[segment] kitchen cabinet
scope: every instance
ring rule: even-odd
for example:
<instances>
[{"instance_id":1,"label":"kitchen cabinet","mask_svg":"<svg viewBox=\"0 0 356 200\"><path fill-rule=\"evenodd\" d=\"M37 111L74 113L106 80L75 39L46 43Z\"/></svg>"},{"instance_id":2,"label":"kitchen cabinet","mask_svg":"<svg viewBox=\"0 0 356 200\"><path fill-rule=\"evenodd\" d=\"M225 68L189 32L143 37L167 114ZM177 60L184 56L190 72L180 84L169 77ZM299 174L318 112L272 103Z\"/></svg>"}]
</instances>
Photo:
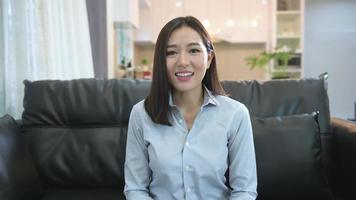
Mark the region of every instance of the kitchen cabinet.
<instances>
[{"instance_id":1,"label":"kitchen cabinet","mask_svg":"<svg viewBox=\"0 0 356 200\"><path fill-rule=\"evenodd\" d=\"M140 14L139 18L140 24L139 28L136 30L135 39L136 42L145 43L145 42L154 43L156 42L158 34L161 29L169 20L179 16L184 16L191 15L197 18L201 21L208 19L211 25L207 29L215 41L220 41L222 40L233 43L267 43L269 38L270 1L264 0L252 0L248 1L242 0L187 0L183 1L163 0L151 0L150 6L142 6L140 9ZM227 23L228 19L232 19L234 23L229 25ZM182 2L181 6L176 6L176 2Z\"/></svg>"}]
</instances>

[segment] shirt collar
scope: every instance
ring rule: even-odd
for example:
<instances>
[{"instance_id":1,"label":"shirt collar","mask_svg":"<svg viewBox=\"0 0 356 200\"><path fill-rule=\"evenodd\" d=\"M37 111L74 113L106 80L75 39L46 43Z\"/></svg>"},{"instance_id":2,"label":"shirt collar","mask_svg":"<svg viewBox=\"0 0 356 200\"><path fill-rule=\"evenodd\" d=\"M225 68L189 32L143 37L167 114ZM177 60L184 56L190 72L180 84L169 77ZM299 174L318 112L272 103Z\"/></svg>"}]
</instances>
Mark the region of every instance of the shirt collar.
<instances>
[{"instance_id":1,"label":"shirt collar","mask_svg":"<svg viewBox=\"0 0 356 200\"><path fill-rule=\"evenodd\" d=\"M217 106L219 105L219 103L216 97L217 96L214 96L210 90L204 85L203 87L204 91L204 98L203 102L202 107L204 107L208 105L212 105ZM177 107L176 106L173 102L172 92L170 92L169 95L169 106L173 107Z\"/></svg>"},{"instance_id":2,"label":"shirt collar","mask_svg":"<svg viewBox=\"0 0 356 200\"><path fill-rule=\"evenodd\" d=\"M220 105L219 104L219 103L215 95L204 85L204 99L203 106L206 106L210 104L216 106Z\"/></svg>"}]
</instances>

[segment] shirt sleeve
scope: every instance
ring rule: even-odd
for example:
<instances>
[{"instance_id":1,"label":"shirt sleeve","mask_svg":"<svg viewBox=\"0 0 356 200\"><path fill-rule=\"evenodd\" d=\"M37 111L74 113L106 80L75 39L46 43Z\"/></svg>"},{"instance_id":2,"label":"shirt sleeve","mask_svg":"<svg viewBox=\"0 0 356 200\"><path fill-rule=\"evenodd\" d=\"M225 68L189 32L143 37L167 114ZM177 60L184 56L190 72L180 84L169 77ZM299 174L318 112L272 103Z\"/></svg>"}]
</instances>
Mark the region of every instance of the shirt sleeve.
<instances>
[{"instance_id":1,"label":"shirt sleeve","mask_svg":"<svg viewBox=\"0 0 356 200\"><path fill-rule=\"evenodd\" d=\"M150 180L151 172L148 165L148 156L147 147L144 140L140 113L145 111L140 111L137 105L132 109L130 116L128 128L126 150L125 167L124 165L125 183L124 193L127 200L151 200L153 199L149 196L149 192L148 188Z\"/></svg>"},{"instance_id":2,"label":"shirt sleeve","mask_svg":"<svg viewBox=\"0 0 356 200\"><path fill-rule=\"evenodd\" d=\"M229 155L229 182L232 189L231 193L230 200L255 200L257 196L257 179L256 164L254 144L251 123L249 114L247 109L244 105L241 110L237 115L236 125L235 131L231 135L228 143Z\"/></svg>"}]
</instances>

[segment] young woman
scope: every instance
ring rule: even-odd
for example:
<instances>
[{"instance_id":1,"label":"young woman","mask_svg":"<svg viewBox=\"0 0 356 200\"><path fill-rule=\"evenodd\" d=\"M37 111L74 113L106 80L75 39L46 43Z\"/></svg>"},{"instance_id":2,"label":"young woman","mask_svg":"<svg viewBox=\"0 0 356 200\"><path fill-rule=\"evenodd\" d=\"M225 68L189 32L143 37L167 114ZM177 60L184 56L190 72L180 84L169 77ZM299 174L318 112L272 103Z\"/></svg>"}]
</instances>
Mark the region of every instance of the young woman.
<instances>
[{"instance_id":1,"label":"young woman","mask_svg":"<svg viewBox=\"0 0 356 200\"><path fill-rule=\"evenodd\" d=\"M188 16L176 18L167 23L160 32L155 48L153 78L150 92L147 98L134 106L131 113L128 130L125 167L125 195L128 200L176 200L190 199L199 200L221 200L225 199L244 200L254 200L257 195L256 189L257 185L255 156L252 131L248 111L244 105L225 96L217 74L215 52L210 38L204 27L196 18Z\"/></svg>"}]
</instances>

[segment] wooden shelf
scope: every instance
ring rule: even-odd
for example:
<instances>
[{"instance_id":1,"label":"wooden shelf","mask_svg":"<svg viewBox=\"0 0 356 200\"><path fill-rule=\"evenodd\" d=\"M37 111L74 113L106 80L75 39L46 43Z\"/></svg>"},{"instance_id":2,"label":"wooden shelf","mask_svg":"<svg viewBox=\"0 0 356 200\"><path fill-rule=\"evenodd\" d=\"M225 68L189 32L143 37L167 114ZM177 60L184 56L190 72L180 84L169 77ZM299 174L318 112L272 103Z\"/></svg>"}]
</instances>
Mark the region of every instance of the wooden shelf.
<instances>
[{"instance_id":1,"label":"wooden shelf","mask_svg":"<svg viewBox=\"0 0 356 200\"><path fill-rule=\"evenodd\" d=\"M277 15L282 16L298 16L300 15L300 11L299 10L297 11L292 10L289 10L285 11L277 11Z\"/></svg>"},{"instance_id":2,"label":"wooden shelf","mask_svg":"<svg viewBox=\"0 0 356 200\"><path fill-rule=\"evenodd\" d=\"M277 20L280 21L294 21L299 20L300 16L300 11L281 11L277 12Z\"/></svg>"},{"instance_id":3,"label":"wooden shelf","mask_svg":"<svg viewBox=\"0 0 356 200\"><path fill-rule=\"evenodd\" d=\"M293 36L289 36L277 35L276 39L277 37L277 39L290 40L299 40L301 37L298 35Z\"/></svg>"}]
</instances>

